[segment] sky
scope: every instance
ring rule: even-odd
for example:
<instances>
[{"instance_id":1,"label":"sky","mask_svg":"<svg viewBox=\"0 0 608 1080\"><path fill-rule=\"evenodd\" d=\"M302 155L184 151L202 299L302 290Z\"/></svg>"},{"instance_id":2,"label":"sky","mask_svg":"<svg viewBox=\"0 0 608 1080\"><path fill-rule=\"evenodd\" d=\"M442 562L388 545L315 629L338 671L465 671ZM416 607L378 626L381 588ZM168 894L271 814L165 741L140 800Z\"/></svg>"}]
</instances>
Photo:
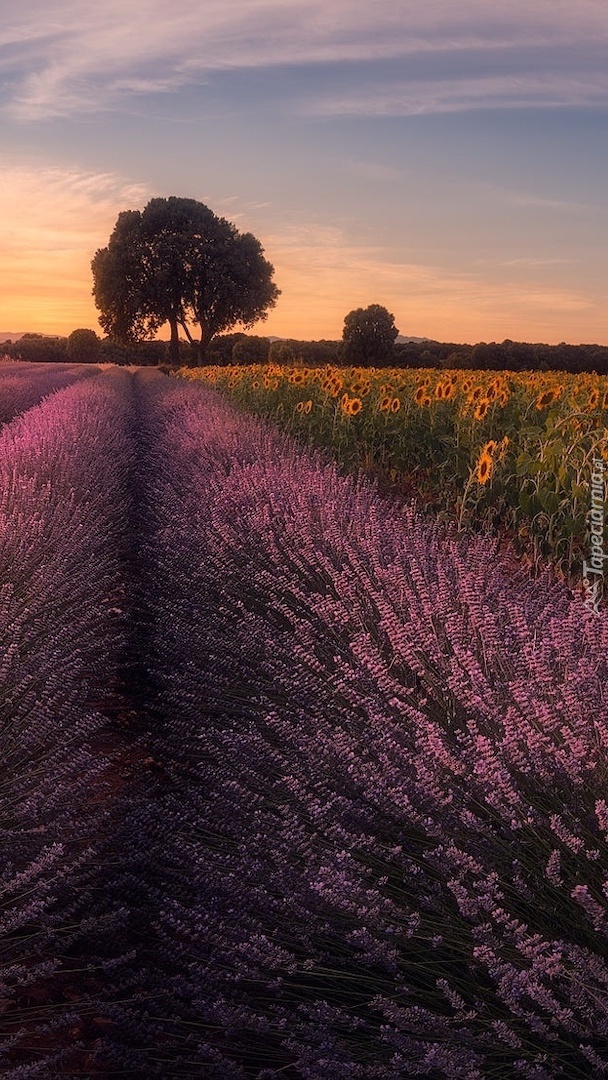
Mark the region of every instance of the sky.
<instances>
[{"instance_id":1,"label":"sky","mask_svg":"<svg viewBox=\"0 0 608 1080\"><path fill-rule=\"evenodd\" d=\"M0 332L66 334L79 327L101 330L92 295L91 258L106 245L120 210L143 208L151 197L175 195L199 200L260 240L281 293L275 309L250 332L303 339L341 338L346 313L376 303L388 307L401 334L454 342L514 340L608 344L608 5L602 0L406 0L159 0L0 0Z\"/></svg>"}]
</instances>

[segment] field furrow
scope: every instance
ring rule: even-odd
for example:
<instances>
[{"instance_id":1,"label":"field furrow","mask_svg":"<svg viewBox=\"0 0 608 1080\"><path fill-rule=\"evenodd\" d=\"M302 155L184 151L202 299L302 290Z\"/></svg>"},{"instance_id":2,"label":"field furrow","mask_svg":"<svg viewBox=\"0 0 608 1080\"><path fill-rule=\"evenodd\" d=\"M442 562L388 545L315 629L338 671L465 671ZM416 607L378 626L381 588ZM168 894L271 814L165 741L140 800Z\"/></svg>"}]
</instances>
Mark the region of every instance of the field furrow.
<instances>
[{"instance_id":1,"label":"field furrow","mask_svg":"<svg viewBox=\"0 0 608 1080\"><path fill-rule=\"evenodd\" d=\"M130 432L130 374L116 371L76 382L6 426L0 438L0 653L1 657L0 734L2 769L0 796L1 859L0 974L3 1037L0 1046L0 1070L5 1077L91 1075L86 1054L99 1029L84 1037L95 1011L90 993L104 984L104 966L121 971L120 944L128 914L123 905L110 901L106 883L112 872L112 804L115 746L110 742L107 756L99 752L109 720L102 709L118 678L125 646L124 581L128 492L125 481L132 452Z\"/></svg>"}]
</instances>

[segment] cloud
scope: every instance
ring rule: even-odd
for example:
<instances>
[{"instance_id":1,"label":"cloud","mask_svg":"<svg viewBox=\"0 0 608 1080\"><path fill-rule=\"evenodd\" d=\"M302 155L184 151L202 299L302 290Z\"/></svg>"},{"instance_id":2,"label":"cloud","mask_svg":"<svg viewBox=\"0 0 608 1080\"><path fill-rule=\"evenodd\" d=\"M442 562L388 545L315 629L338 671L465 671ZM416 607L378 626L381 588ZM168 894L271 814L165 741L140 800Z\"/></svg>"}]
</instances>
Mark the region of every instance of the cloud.
<instances>
[{"instance_id":1,"label":"cloud","mask_svg":"<svg viewBox=\"0 0 608 1080\"><path fill-rule=\"evenodd\" d=\"M385 183L393 183L402 180L406 174L406 170L388 165L383 163L370 161L350 160L345 163L347 168L351 173L376 182Z\"/></svg>"},{"instance_id":2,"label":"cloud","mask_svg":"<svg viewBox=\"0 0 608 1080\"><path fill-rule=\"evenodd\" d=\"M542 269L555 266L572 265L579 262L579 260L570 258L538 257L521 257L513 259L501 261L498 265L506 267L516 267L524 269Z\"/></svg>"},{"instance_id":3,"label":"cloud","mask_svg":"<svg viewBox=\"0 0 608 1080\"><path fill-rule=\"evenodd\" d=\"M467 65L453 83L442 83L432 71L419 82L373 86L367 94L329 92L303 106L323 114L454 111L482 106L500 108L511 102L523 105L606 102L606 83L597 60L597 74L590 73L589 50L597 57L608 39L608 24L604 0L577 0L576 6L564 0L515 0L499 9L487 0L429 0L424 6L415 0L386 0L378 6L359 0L253 0L176 0L169 6L162 0L102 0L84 5L76 0L23 0L5 13L0 31L0 70L4 78L5 109L15 118L24 121L117 107L132 95L170 93L193 83L199 84L211 73L238 69L365 64L371 61L438 55L441 68L447 58L466 54ZM487 74L488 58L506 56L506 67L518 71L522 49L530 57L529 70L519 80L510 78L508 69L499 79ZM570 50L575 69L563 67L563 48Z\"/></svg>"},{"instance_id":4,"label":"cloud","mask_svg":"<svg viewBox=\"0 0 608 1080\"><path fill-rule=\"evenodd\" d=\"M394 253L384 248L355 244L341 228L311 222L287 226L266 234L263 241L276 270L276 280L283 292L276 312L270 319L268 332L286 336L311 337L302 313L313 310L318 337L340 338L345 314L353 308L379 302L391 311L402 334L423 334L447 341L502 340L516 335L512 327L517 326L520 338L528 333L530 340L571 340L572 328L579 316L583 326L591 333L594 319L601 326L602 314L594 299L581 289L556 285L549 279L534 282L493 277L486 271L482 274L455 272L439 265L394 260Z\"/></svg>"},{"instance_id":5,"label":"cloud","mask_svg":"<svg viewBox=\"0 0 608 1080\"><path fill-rule=\"evenodd\" d=\"M19 329L58 332L81 325L97 328L97 318L91 295L92 283L90 261L96 249L106 244L120 210L141 207L150 196L144 187L109 173L93 173L26 162L5 162L0 177L0 200L3 210L0 226L0 269L1 323Z\"/></svg>"},{"instance_id":6,"label":"cloud","mask_svg":"<svg viewBox=\"0 0 608 1080\"><path fill-rule=\"evenodd\" d=\"M597 208L590 204L568 200L557 199L542 195L536 195L531 193L514 191L496 187L491 189L491 193L501 201L512 205L531 208L535 210L543 210L556 211L560 213L589 214L595 212Z\"/></svg>"},{"instance_id":7,"label":"cloud","mask_svg":"<svg viewBox=\"0 0 608 1080\"><path fill-rule=\"evenodd\" d=\"M426 79L413 79L367 87L363 91L349 89L342 95L312 95L301 103L300 109L304 114L329 117L344 116L413 116L481 110L599 106L608 104L608 75L603 72L593 72L572 76L551 73L540 75L531 72L526 74L491 76L439 78L430 73Z\"/></svg>"}]
</instances>

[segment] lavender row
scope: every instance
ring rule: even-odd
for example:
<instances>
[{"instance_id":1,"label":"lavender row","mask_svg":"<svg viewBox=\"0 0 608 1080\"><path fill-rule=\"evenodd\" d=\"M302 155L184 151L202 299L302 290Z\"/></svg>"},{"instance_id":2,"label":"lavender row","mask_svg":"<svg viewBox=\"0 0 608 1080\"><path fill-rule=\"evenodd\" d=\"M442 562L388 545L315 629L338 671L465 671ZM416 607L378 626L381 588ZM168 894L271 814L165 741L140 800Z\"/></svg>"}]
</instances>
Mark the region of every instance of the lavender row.
<instances>
[{"instance_id":1,"label":"lavender row","mask_svg":"<svg viewBox=\"0 0 608 1080\"><path fill-rule=\"evenodd\" d=\"M105 790L109 765L96 744L106 720L94 703L105 697L121 660L126 629L121 607L129 469L133 451L128 433L131 405L130 376L123 371L78 381L5 427L0 437L0 751L2 766L0 793L0 986L4 1036L0 1050L0 1068L4 1077L70 1075L67 1062L81 1049L78 1033L88 1010L86 979L99 979L108 963L107 940L119 936L127 914L105 900L104 877L110 855L106 852L111 810ZM91 968L83 983L70 969ZM110 968L120 968L120 956L113 955Z\"/></svg>"},{"instance_id":2,"label":"lavender row","mask_svg":"<svg viewBox=\"0 0 608 1080\"><path fill-rule=\"evenodd\" d=\"M260 425L237 414L202 387L145 390L150 428L148 490L149 538L144 552L155 621L151 667L156 682L159 722L156 756L165 780L136 813L154 874L140 861L135 889L150 924L145 979L163 1001L142 1026L140 1067L145 1074L232 1077L481 1077L493 1075L545 1078L601 1075L608 1070L608 809L606 797L608 621L594 617L563 586L512 570L486 538L464 539L388 507L369 486L344 477ZM128 1021L137 1030L137 1007Z\"/></svg>"},{"instance_id":3,"label":"lavender row","mask_svg":"<svg viewBox=\"0 0 608 1080\"><path fill-rule=\"evenodd\" d=\"M0 363L0 425L9 422L16 416L35 406L46 396L71 384L99 373L99 368L82 365L29 364L16 363L5 364Z\"/></svg>"}]
</instances>

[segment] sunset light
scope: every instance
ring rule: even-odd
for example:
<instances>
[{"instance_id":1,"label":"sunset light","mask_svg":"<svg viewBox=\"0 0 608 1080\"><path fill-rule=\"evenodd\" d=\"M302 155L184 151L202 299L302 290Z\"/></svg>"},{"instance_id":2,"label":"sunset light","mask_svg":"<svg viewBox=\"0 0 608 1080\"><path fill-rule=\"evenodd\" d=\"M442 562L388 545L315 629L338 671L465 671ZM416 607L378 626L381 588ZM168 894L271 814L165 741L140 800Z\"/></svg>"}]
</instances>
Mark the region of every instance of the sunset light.
<instances>
[{"instance_id":1,"label":"sunset light","mask_svg":"<svg viewBox=\"0 0 608 1080\"><path fill-rule=\"evenodd\" d=\"M608 29L604 5L596 0L571 5L516 0L499 18L484 0L376 5L350 0L327 6L317 1L205 3L179 0L169 10L158 0L127 7L112 0L82 5L66 0L54 4L52 21L40 0L26 0L6 16L0 37L3 86L0 242L0 331L68 334L78 325L99 329L91 292L90 258L106 242L120 210L142 208L154 195L193 197L260 239L283 295L259 332L302 338L338 338L346 311L376 301L392 310L401 333L450 340L606 341L606 150L603 132L608 89L603 60Z\"/></svg>"}]
</instances>

